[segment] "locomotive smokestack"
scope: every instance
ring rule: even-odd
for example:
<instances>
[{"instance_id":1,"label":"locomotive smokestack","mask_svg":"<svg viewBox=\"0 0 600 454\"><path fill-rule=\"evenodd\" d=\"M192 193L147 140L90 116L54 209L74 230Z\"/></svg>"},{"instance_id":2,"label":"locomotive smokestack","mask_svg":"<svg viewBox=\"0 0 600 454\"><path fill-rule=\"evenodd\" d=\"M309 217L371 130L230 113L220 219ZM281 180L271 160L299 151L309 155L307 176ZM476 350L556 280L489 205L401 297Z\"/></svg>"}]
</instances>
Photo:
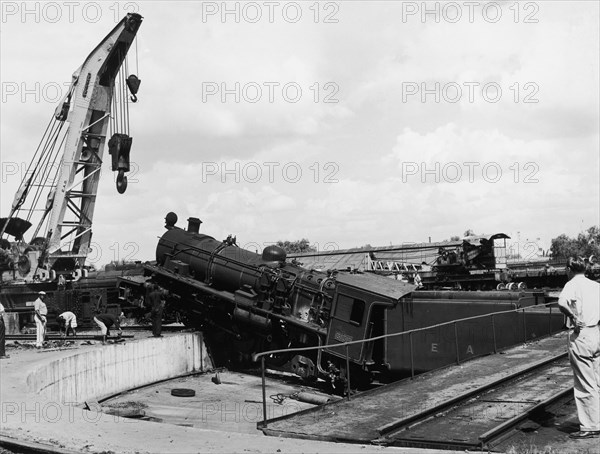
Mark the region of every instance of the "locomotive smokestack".
<instances>
[{"instance_id":1,"label":"locomotive smokestack","mask_svg":"<svg viewBox=\"0 0 600 454\"><path fill-rule=\"evenodd\" d=\"M194 217L190 217L189 219L188 217L188 227L187 231L190 233L199 233L200 225L203 222L198 218Z\"/></svg>"}]
</instances>

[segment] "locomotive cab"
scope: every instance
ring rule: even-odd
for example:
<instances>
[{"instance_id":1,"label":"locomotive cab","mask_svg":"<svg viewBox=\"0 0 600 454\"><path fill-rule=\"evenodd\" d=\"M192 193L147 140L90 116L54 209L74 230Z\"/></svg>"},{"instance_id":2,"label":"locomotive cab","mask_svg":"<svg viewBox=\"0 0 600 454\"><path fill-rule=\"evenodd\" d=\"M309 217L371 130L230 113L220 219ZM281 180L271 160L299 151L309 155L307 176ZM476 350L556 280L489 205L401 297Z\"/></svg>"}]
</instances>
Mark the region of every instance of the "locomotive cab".
<instances>
[{"instance_id":1,"label":"locomotive cab","mask_svg":"<svg viewBox=\"0 0 600 454\"><path fill-rule=\"evenodd\" d=\"M406 295L414 290L414 285L371 274L339 274L337 278L337 284L332 307L332 313L327 338L327 344L337 344L368 339L386 334L386 317L387 310L396 306L400 298ZM327 353L342 358L346 358L346 347L348 357L350 361L365 370L374 364L387 364L384 339L368 342L359 342L347 346L327 348Z\"/></svg>"}]
</instances>

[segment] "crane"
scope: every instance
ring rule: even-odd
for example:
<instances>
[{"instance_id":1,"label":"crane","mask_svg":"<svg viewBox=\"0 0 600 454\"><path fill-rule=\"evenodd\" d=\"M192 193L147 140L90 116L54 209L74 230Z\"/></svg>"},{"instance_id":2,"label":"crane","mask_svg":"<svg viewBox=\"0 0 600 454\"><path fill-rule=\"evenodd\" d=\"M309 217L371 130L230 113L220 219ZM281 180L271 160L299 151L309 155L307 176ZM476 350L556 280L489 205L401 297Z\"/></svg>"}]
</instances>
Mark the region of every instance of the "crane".
<instances>
[{"instance_id":1,"label":"crane","mask_svg":"<svg viewBox=\"0 0 600 454\"><path fill-rule=\"evenodd\" d=\"M45 282L56 279L57 271L70 273L72 279L76 280L85 274L84 263L90 251L93 217L105 146L108 142L112 170L117 172L117 191L124 193L128 184L126 174L130 169L129 155L133 139L129 135L129 99L135 103L140 81L135 75L125 76L128 70L126 57L143 19L139 14L129 12L91 52L80 67L73 73L70 88L54 113L15 196L8 217L0 219L0 263L1 281ZM25 241L24 235L35 224L30 241ZM13 243L8 240L9 236L15 237ZM112 134L107 142L109 127Z\"/></svg>"}]
</instances>

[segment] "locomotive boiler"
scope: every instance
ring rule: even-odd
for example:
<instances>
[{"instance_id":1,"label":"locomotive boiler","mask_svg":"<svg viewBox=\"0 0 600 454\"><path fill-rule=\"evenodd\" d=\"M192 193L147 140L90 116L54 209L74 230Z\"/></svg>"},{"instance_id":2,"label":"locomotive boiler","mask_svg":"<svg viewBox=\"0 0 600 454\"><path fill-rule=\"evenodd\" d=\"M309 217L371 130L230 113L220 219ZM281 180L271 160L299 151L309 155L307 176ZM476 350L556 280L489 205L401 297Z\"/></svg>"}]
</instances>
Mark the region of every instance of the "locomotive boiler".
<instances>
[{"instance_id":1,"label":"locomotive boiler","mask_svg":"<svg viewBox=\"0 0 600 454\"><path fill-rule=\"evenodd\" d=\"M233 236L221 241L199 232L200 219L189 217L187 230L176 226L177 216L170 212L166 218L166 231L158 241L155 263L146 263L145 268L152 282L162 287L167 295L167 310L178 313L186 325L202 329L209 350L217 366L248 365L254 353L274 350L320 346L328 346L317 350L285 352L268 356L266 362L268 367L293 373L305 379L329 379L334 384L351 373L353 387L376 378L386 380L404 376L411 371L422 372L454 362L458 356L463 360L559 330L563 323L562 315L549 313L541 305L544 295L522 292L414 292L415 285L375 275L311 270L287 261L285 252L277 246L268 246L259 254L240 248ZM492 337L488 318L468 320L454 327L440 324L448 321L540 304L540 310L531 313L515 312L502 315L497 319L501 324ZM386 334L399 333L436 324L433 328L417 332L410 338L405 336L368 340ZM358 340L367 340L344 349L335 345Z\"/></svg>"}]
</instances>

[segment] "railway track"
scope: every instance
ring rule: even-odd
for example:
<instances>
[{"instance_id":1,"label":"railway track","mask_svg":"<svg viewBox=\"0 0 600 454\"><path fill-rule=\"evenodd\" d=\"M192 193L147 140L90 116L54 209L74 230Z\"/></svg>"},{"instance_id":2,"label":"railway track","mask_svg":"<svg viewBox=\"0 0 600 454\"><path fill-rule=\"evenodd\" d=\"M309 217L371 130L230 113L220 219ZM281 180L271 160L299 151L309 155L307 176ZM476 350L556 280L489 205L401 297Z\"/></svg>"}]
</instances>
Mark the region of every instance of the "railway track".
<instances>
[{"instance_id":1,"label":"railway track","mask_svg":"<svg viewBox=\"0 0 600 454\"><path fill-rule=\"evenodd\" d=\"M407 419L395 421L379 428L380 438L372 442L382 445L442 449L473 449L492 450L503 441L510 437L523 421L561 401L569 399L572 391L572 375L566 352L562 353L507 377L441 403L435 407L412 415Z\"/></svg>"},{"instance_id":2,"label":"railway track","mask_svg":"<svg viewBox=\"0 0 600 454\"><path fill-rule=\"evenodd\" d=\"M61 337L60 335L45 335L45 341L71 341L94 340L101 340L101 334L96 335L81 335L65 337ZM27 341L36 341L36 334L12 334L10 335L6 335L6 340ZM106 340L129 339L134 338L133 334L129 335L115 336L108 336Z\"/></svg>"},{"instance_id":3,"label":"railway track","mask_svg":"<svg viewBox=\"0 0 600 454\"><path fill-rule=\"evenodd\" d=\"M98 339L102 336L98 330L96 334L91 334L84 329L83 334L79 334L75 337L70 336L65 339L64 337L60 337L60 334L56 334L52 333L46 334L45 340L91 340ZM144 325L131 325L129 326L122 326L123 332L145 332L143 331L152 332L152 326ZM8 334L4 337L8 340L28 341L37 339L35 334ZM167 326L169 325L161 327L163 332L175 332L188 331L184 326ZM136 334L122 334L121 338L134 338ZM117 339L117 336L109 336L108 339Z\"/></svg>"}]
</instances>

